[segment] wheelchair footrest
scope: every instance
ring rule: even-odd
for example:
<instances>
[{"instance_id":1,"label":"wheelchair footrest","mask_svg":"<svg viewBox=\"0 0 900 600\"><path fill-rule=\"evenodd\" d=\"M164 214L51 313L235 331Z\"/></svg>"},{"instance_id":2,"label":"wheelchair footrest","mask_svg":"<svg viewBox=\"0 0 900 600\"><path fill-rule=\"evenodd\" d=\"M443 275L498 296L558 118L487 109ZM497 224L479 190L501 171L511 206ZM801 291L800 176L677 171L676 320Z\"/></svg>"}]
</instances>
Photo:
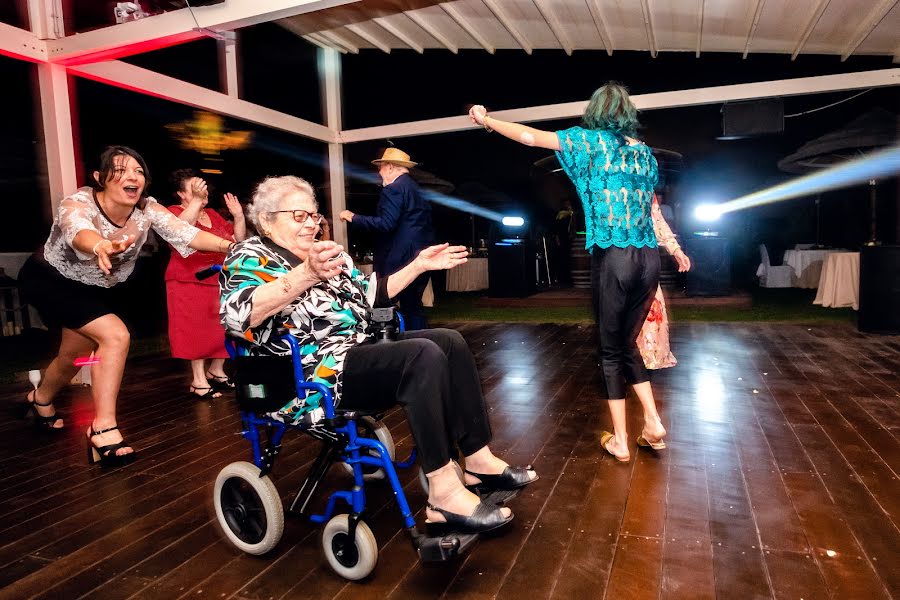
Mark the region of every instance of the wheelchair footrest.
<instances>
[{"instance_id":1,"label":"wheelchair footrest","mask_svg":"<svg viewBox=\"0 0 900 600\"><path fill-rule=\"evenodd\" d=\"M438 562L450 560L467 552L478 539L478 534L464 533L452 533L438 537L420 536L416 541L417 550L420 560L424 562Z\"/></svg>"}]
</instances>

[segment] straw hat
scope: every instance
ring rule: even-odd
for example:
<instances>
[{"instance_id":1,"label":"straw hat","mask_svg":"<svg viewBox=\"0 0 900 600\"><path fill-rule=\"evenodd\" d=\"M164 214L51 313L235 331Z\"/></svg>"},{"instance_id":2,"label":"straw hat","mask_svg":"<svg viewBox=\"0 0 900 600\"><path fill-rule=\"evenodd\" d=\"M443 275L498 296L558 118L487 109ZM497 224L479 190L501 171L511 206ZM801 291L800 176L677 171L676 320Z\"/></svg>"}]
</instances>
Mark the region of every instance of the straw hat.
<instances>
[{"instance_id":1,"label":"straw hat","mask_svg":"<svg viewBox=\"0 0 900 600\"><path fill-rule=\"evenodd\" d=\"M389 163L398 165L404 167L415 167L419 163L412 162L408 154L395 147L389 147L385 149L381 158L372 161L372 164L379 165L382 163Z\"/></svg>"}]
</instances>

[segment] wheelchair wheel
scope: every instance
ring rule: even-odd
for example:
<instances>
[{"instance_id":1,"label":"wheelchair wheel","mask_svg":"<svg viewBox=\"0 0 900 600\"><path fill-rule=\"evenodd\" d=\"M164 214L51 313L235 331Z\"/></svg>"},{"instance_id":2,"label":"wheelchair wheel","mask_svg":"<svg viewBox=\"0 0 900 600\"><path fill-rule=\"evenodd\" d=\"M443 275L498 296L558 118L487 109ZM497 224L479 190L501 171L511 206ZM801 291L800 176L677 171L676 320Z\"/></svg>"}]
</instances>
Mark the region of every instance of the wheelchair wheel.
<instances>
[{"instance_id":1,"label":"wheelchair wheel","mask_svg":"<svg viewBox=\"0 0 900 600\"><path fill-rule=\"evenodd\" d=\"M359 436L376 439L384 445L392 462L395 458L395 448L393 438L388 428L380 421L369 416L365 416L357 420L357 428ZM379 480L385 479L385 475L384 469L368 465L362 465L364 481ZM346 463L341 463L345 470L352 475L353 471L352 466ZM373 450L369 450L369 456L377 456L377 453Z\"/></svg>"},{"instance_id":2,"label":"wheelchair wheel","mask_svg":"<svg viewBox=\"0 0 900 600\"><path fill-rule=\"evenodd\" d=\"M216 479L214 490L214 501L216 516L219 524L230 541L241 550L249 554L260 555L270 551L278 542L282 536L284 525L283 505L274 484L268 476L260 477L260 469L248 462L242 461L229 464L222 469Z\"/></svg>"},{"instance_id":3,"label":"wheelchair wheel","mask_svg":"<svg viewBox=\"0 0 900 600\"><path fill-rule=\"evenodd\" d=\"M425 473L420 467L418 477L420 486L427 496L429 492L429 482ZM460 481L465 485L464 473L462 467L454 460L452 462L455 470Z\"/></svg>"},{"instance_id":4,"label":"wheelchair wheel","mask_svg":"<svg viewBox=\"0 0 900 600\"><path fill-rule=\"evenodd\" d=\"M355 540L351 540L348 534L349 528L349 515L341 514L330 519L323 530L322 539L322 545L325 556L332 569L343 578L350 580L359 580L370 574L375 568L378 557L378 548L376 540L368 525L363 521L358 522L355 534Z\"/></svg>"}]
</instances>

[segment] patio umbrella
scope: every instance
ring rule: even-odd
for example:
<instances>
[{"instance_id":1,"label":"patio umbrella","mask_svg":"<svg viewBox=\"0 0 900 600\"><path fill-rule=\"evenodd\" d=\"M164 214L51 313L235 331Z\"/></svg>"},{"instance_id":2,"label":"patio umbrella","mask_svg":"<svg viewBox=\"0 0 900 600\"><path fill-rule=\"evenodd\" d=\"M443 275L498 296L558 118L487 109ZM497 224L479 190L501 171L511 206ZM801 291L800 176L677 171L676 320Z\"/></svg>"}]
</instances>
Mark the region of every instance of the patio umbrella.
<instances>
[{"instance_id":1,"label":"patio umbrella","mask_svg":"<svg viewBox=\"0 0 900 600\"><path fill-rule=\"evenodd\" d=\"M897 115L881 108L875 108L858 117L842 127L810 141L800 147L797 151L778 162L779 169L790 173L803 174L830 167L861 156L875 149L896 144L898 129ZM872 179L869 183L870 195L870 245L876 243L876 181ZM820 218L819 208L821 194L816 197L816 243L819 244Z\"/></svg>"}]
</instances>

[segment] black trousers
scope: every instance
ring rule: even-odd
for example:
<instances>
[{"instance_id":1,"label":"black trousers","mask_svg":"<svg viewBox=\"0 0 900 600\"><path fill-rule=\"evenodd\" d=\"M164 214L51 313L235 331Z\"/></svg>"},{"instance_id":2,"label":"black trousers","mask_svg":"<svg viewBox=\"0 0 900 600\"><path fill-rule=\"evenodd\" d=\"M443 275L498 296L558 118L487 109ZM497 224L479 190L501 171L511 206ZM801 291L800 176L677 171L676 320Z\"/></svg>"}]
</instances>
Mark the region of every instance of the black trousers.
<instances>
[{"instance_id":1,"label":"black trousers","mask_svg":"<svg viewBox=\"0 0 900 600\"><path fill-rule=\"evenodd\" d=\"M626 383L633 384L649 381L649 374L645 367L636 343L636 339L649 312L659 281L660 262L657 248L611 247L604 249L593 247L591 254L591 269L592 291L600 341L600 357L609 399L623 399L626 395Z\"/></svg>"},{"instance_id":2,"label":"black trousers","mask_svg":"<svg viewBox=\"0 0 900 600\"><path fill-rule=\"evenodd\" d=\"M422 296L430 278L430 273L426 272L418 277L408 286L395 297L400 306L400 310L404 318L407 331L427 329L427 322L424 311L422 300Z\"/></svg>"},{"instance_id":3,"label":"black trousers","mask_svg":"<svg viewBox=\"0 0 900 600\"><path fill-rule=\"evenodd\" d=\"M474 358L461 334L449 328L400 333L396 342L368 343L356 346L347 353L344 365L342 407L371 410L386 409L399 403L405 410L411 431L419 451L422 468L428 473L445 465L456 453L456 447L468 456L488 444L491 438L490 426Z\"/></svg>"}]
</instances>

